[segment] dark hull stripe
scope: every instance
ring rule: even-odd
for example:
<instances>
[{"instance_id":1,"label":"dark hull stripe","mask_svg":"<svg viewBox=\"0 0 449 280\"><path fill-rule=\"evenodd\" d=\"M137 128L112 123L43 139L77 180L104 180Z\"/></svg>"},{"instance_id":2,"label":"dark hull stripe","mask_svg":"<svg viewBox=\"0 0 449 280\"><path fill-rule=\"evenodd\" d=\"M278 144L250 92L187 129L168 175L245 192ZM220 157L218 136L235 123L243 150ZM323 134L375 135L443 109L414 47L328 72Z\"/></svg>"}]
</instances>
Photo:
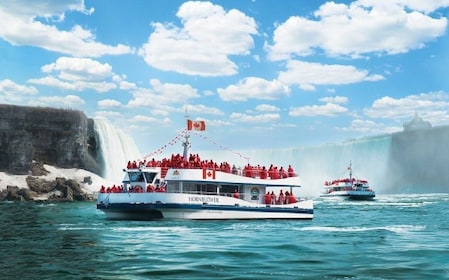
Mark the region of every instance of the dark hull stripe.
<instances>
[{"instance_id":1,"label":"dark hull stripe","mask_svg":"<svg viewBox=\"0 0 449 280\"><path fill-rule=\"evenodd\" d=\"M175 209L198 210L210 210L233 211L263 212L288 213L300 213L313 214L313 209L295 208L286 208L264 207L257 207L259 208L239 206L211 205L183 204L167 203L169 204L153 203L123 203L105 204L99 203L96 208L105 211L113 211L117 212L121 210L134 212L139 211L147 212L152 210L155 211L167 209Z\"/></svg>"}]
</instances>

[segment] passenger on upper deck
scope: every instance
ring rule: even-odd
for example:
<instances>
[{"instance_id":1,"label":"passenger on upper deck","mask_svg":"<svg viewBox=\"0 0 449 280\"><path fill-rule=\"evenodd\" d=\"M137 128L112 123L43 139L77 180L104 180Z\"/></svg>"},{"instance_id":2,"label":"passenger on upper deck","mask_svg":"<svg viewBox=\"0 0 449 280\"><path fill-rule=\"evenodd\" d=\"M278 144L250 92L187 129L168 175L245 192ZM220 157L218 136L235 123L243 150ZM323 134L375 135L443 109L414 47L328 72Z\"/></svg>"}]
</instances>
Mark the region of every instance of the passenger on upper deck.
<instances>
[{"instance_id":1,"label":"passenger on upper deck","mask_svg":"<svg viewBox=\"0 0 449 280\"><path fill-rule=\"evenodd\" d=\"M232 168L232 174L237 175L238 173L238 171L235 165L233 165Z\"/></svg>"},{"instance_id":2,"label":"passenger on upper deck","mask_svg":"<svg viewBox=\"0 0 449 280\"><path fill-rule=\"evenodd\" d=\"M282 165L281 168L279 170L280 178L287 178L288 176L287 171L286 173L285 169L283 169Z\"/></svg>"},{"instance_id":3,"label":"passenger on upper deck","mask_svg":"<svg viewBox=\"0 0 449 280\"><path fill-rule=\"evenodd\" d=\"M288 176L290 177L294 177L295 175L294 169L293 169L291 165L289 165L287 172L288 170Z\"/></svg>"},{"instance_id":4,"label":"passenger on upper deck","mask_svg":"<svg viewBox=\"0 0 449 280\"><path fill-rule=\"evenodd\" d=\"M260 171L260 178L263 179L267 179L268 175L268 171L266 169L264 165Z\"/></svg>"}]
</instances>

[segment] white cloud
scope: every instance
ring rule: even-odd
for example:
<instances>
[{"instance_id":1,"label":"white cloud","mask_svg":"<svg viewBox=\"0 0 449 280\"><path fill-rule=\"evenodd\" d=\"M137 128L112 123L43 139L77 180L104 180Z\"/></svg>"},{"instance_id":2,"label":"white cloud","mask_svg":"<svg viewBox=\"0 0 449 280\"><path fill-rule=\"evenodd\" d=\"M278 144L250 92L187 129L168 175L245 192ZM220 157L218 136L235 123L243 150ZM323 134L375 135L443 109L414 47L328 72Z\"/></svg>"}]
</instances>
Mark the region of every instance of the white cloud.
<instances>
[{"instance_id":1,"label":"white cloud","mask_svg":"<svg viewBox=\"0 0 449 280\"><path fill-rule=\"evenodd\" d=\"M45 73L59 72L59 78L64 80L75 81L80 80L97 81L101 81L107 78L112 77L112 67L107 63L103 64L95 60L88 58L82 58L60 57L53 63L41 67L41 70Z\"/></svg>"},{"instance_id":2,"label":"white cloud","mask_svg":"<svg viewBox=\"0 0 449 280\"><path fill-rule=\"evenodd\" d=\"M30 83L59 88L66 90L82 91L87 89L91 89L100 92L106 92L118 87L113 81L116 76L112 71L112 67L106 63L103 64L95 60L88 58L82 58L60 57L53 63L42 66L41 69L44 73L48 73L50 76L34 79L30 79L26 82ZM53 76L54 73L57 77Z\"/></svg>"},{"instance_id":3,"label":"white cloud","mask_svg":"<svg viewBox=\"0 0 449 280\"><path fill-rule=\"evenodd\" d=\"M151 88L139 88L132 91L133 95L133 99L129 101L128 105L131 107L135 107L146 106L153 108L157 108L173 104L183 104L188 103L188 100L200 97L196 89L187 84L183 84L163 83L156 79L152 79L150 82Z\"/></svg>"},{"instance_id":4,"label":"white cloud","mask_svg":"<svg viewBox=\"0 0 449 280\"><path fill-rule=\"evenodd\" d=\"M235 85L231 85L224 89L222 88L218 88L217 91L221 99L225 101L246 101L249 99L274 100L284 96L287 96L290 92L289 87L277 80L269 81L261 78L253 77L249 77L240 81Z\"/></svg>"},{"instance_id":5,"label":"white cloud","mask_svg":"<svg viewBox=\"0 0 449 280\"><path fill-rule=\"evenodd\" d=\"M37 93L38 92L36 88L29 86L20 85L8 79L5 79L0 81L0 93L2 94L9 95L20 94L29 95L33 95Z\"/></svg>"},{"instance_id":6,"label":"white cloud","mask_svg":"<svg viewBox=\"0 0 449 280\"><path fill-rule=\"evenodd\" d=\"M291 107L289 113L289 115L293 117L304 116L324 116L333 117L348 112L348 109L339 105L331 103L328 103L324 105L317 105L297 107Z\"/></svg>"},{"instance_id":7,"label":"white cloud","mask_svg":"<svg viewBox=\"0 0 449 280\"><path fill-rule=\"evenodd\" d=\"M217 108L212 107L203 105L202 104L196 105L189 104L187 110L187 114L192 114L211 115L224 115L224 112Z\"/></svg>"},{"instance_id":8,"label":"white cloud","mask_svg":"<svg viewBox=\"0 0 449 280\"><path fill-rule=\"evenodd\" d=\"M23 99L28 96L34 95L38 93L38 90L34 87L30 86L26 86L18 84L8 79L0 80L0 103L15 104L24 103Z\"/></svg>"},{"instance_id":9,"label":"white cloud","mask_svg":"<svg viewBox=\"0 0 449 280\"><path fill-rule=\"evenodd\" d=\"M356 119L351 122L351 123L350 127L340 129L343 131L348 131L367 132L378 132L385 131L385 129L383 125L378 124L375 122L371 120L364 120Z\"/></svg>"},{"instance_id":10,"label":"white cloud","mask_svg":"<svg viewBox=\"0 0 449 280\"><path fill-rule=\"evenodd\" d=\"M133 117L133 121L140 122L156 124L171 124L171 120L168 118L161 119L147 116L141 115L137 115Z\"/></svg>"},{"instance_id":11,"label":"white cloud","mask_svg":"<svg viewBox=\"0 0 449 280\"><path fill-rule=\"evenodd\" d=\"M231 120L236 122L253 123L265 123L277 121L280 119L280 115L278 114L273 113L269 114L251 115L239 113L233 113L229 116Z\"/></svg>"},{"instance_id":12,"label":"white cloud","mask_svg":"<svg viewBox=\"0 0 449 280\"><path fill-rule=\"evenodd\" d=\"M276 112L280 111L279 107L273 106L274 105L264 104L259 104L261 105L256 106L256 110L262 112Z\"/></svg>"},{"instance_id":13,"label":"white cloud","mask_svg":"<svg viewBox=\"0 0 449 280\"><path fill-rule=\"evenodd\" d=\"M411 1L399 0L395 1L385 0L378 1L368 0L359 0L348 5L331 2L325 2L314 14L315 20L297 16L291 17L286 21L278 26L274 32L272 45L266 46L271 60L280 60L289 59L295 56L309 56L319 49L332 56L347 56L358 57L365 54L374 53L383 53L392 54L405 53L412 49L422 48L425 44L439 37L444 35L447 25L447 17L434 17L419 11L430 12L440 7L448 6L448 1Z\"/></svg>"},{"instance_id":14,"label":"white cloud","mask_svg":"<svg viewBox=\"0 0 449 280\"><path fill-rule=\"evenodd\" d=\"M111 99L105 99L97 102L98 106L101 108L116 108L121 107L121 103L119 101Z\"/></svg>"},{"instance_id":15,"label":"white cloud","mask_svg":"<svg viewBox=\"0 0 449 280\"><path fill-rule=\"evenodd\" d=\"M61 107L66 108L64 107L75 108L79 108L80 106L85 104L85 101L78 96L74 95L68 95L64 96L55 96L41 97L34 101L32 102L36 105L44 106L48 106L55 107L53 106Z\"/></svg>"},{"instance_id":16,"label":"white cloud","mask_svg":"<svg viewBox=\"0 0 449 280\"><path fill-rule=\"evenodd\" d=\"M210 2L190 1L182 4L179 9L177 15L184 26L178 27L173 24L152 23L154 30L147 41L138 52L150 66L166 71L172 71L188 75L209 76L224 76L237 74L237 65L228 57L236 55L248 55L250 49L255 45L251 36L257 33L255 20L234 9L226 11L219 5L215 5Z\"/></svg>"},{"instance_id":17,"label":"white cloud","mask_svg":"<svg viewBox=\"0 0 449 280\"><path fill-rule=\"evenodd\" d=\"M95 37L90 30L85 29L78 25L73 26L70 30L60 30L54 25L47 24L50 20L60 21L64 20L65 12L80 12L88 15L93 13L93 8L89 10L85 8L83 0L63 1L32 1L18 0L16 1L5 1L0 4L0 17L2 20L2 24L0 28L0 37L11 44L20 46L25 45L39 47L51 51L75 56L94 57L98 57L104 55L118 55L132 53L133 51L130 47L120 44L113 46L100 43L95 41ZM47 20L45 21L39 21L40 16Z\"/></svg>"},{"instance_id":18,"label":"white cloud","mask_svg":"<svg viewBox=\"0 0 449 280\"><path fill-rule=\"evenodd\" d=\"M350 84L365 81L375 81L384 79L384 77L380 75L369 75L367 70L361 70L349 65L327 64L312 63L295 60L287 61L287 71L281 72L278 77L279 81L286 84L291 85L295 84L298 85L305 90L315 90L315 85L337 85Z\"/></svg>"},{"instance_id":19,"label":"white cloud","mask_svg":"<svg viewBox=\"0 0 449 280\"><path fill-rule=\"evenodd\" d=\"M415 95L411 95L401 98L394 98L387 96L381 98L374 101L371 107L364 110L365 115L371 118L376 118L398 120L407 120L412 118L415 113L419 113L423 117L435 124L447 123L449 119L449 97L447 93L441 92L432 92L428 93L423 93Z\"/></svg>"},{"instance_id":20,"label":"white cloud","mask_svg":"<svg viewBox=\"0 0 449 280\"><path fill-rule=\"evenodd\" d=\"M348 98L343 96L335 96L331 97L324 97L319 99L319 101L327 103L342 104L347 104L348 100Z\"/></svg>"},{"instance_id":21,"label":"white cloud","mask_svg":"<svg viewBox=\"0 0 449 280\"><path fill-rule=\"evenodd\" d=\"M122 116L123 115L119 112L115 111L96 111L95 116L98 117L102 117L114 119L115 118L121 118Z\"/></svg>"}]
</instances>

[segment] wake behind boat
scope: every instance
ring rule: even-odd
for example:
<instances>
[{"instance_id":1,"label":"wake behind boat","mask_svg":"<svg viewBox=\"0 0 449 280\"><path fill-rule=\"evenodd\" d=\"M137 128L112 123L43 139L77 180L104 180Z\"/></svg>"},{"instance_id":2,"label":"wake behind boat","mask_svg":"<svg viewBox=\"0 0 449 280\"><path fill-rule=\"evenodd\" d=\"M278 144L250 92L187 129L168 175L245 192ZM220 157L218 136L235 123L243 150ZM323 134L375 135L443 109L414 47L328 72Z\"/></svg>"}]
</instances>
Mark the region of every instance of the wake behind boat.
<instances>
[{"instance_id":1,"label":"wake behind boat","mask_svg":"<svg viewBox=\"0 0 449 280\"><path fill-rule=\"evenodd\" d=\"M109 219L147 220L164 219L191 219L195 220L214 219L313 219L313 201L299 199L295 195L301 185L300 179L291 166L286 170L273 165L268 168L248 164L241 169L226 162L217 163L212 160L202 160L198 154L189 154L188 150L190 146L189 138L191 130L205 130L205 125L203 121L195 121L187 120L187 129L182 131L180 135L184 140L183 144L184 150L182 156L178 154L161 160L152 159L148 161L130 162L124 171L124 178L121 185L106 188L103 185L98 196L97 208L104 212Z\"/></svg>"},{"instance_id":2,"label":"wake behind boat","mask_svg":"<svg viewBox=\"0 0 449 280\"><path fill-rule=\"evenodd\" d=\"M350 164L348 168L349 174L348 178L341 179L337 179L330 181L325 181L324 186L324 190L320 197L341 197L356 200L372 200L375 196L375 191L371 189L367 180L361 179L357 179L352 176L352 164Z\"/></svg>"}]
</instances>

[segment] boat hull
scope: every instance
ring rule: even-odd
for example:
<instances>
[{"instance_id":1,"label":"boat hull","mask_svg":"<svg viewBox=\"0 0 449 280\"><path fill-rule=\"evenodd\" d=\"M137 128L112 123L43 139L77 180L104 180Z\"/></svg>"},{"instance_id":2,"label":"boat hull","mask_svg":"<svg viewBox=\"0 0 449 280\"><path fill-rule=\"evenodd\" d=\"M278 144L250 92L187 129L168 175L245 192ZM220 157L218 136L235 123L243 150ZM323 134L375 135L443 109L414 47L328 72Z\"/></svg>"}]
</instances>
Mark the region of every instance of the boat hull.
<instances>
[{"instance_id":1,"label":"boat hull","mask_svg":"<svg viewBox=\"0 0 449 280\"><path fill-rule=\"evenodd\" d=\"M103 211L109 219L132 220L186 219L197 220L258 219L304 219L308 220L313 219L313 203L311 200L301 201L293 204L277 205L268 205L256 203L251 203L229 197L192 195L184 194L159 194L143 193L141 194L100 194L97 205L97 209Z\"/></svg>"},{"instance_id":2,"label":"boat hull","mask_svg":"<svg viewBox=\"0 0 449 280\"><path fill-rule=\"evenodd\" d=\"M375 197L375 192L371 191L334 191L334 192L322 194L319 196L324 197L339 197L352 200L373 200Z\"/></svg>"}]
</instances>

